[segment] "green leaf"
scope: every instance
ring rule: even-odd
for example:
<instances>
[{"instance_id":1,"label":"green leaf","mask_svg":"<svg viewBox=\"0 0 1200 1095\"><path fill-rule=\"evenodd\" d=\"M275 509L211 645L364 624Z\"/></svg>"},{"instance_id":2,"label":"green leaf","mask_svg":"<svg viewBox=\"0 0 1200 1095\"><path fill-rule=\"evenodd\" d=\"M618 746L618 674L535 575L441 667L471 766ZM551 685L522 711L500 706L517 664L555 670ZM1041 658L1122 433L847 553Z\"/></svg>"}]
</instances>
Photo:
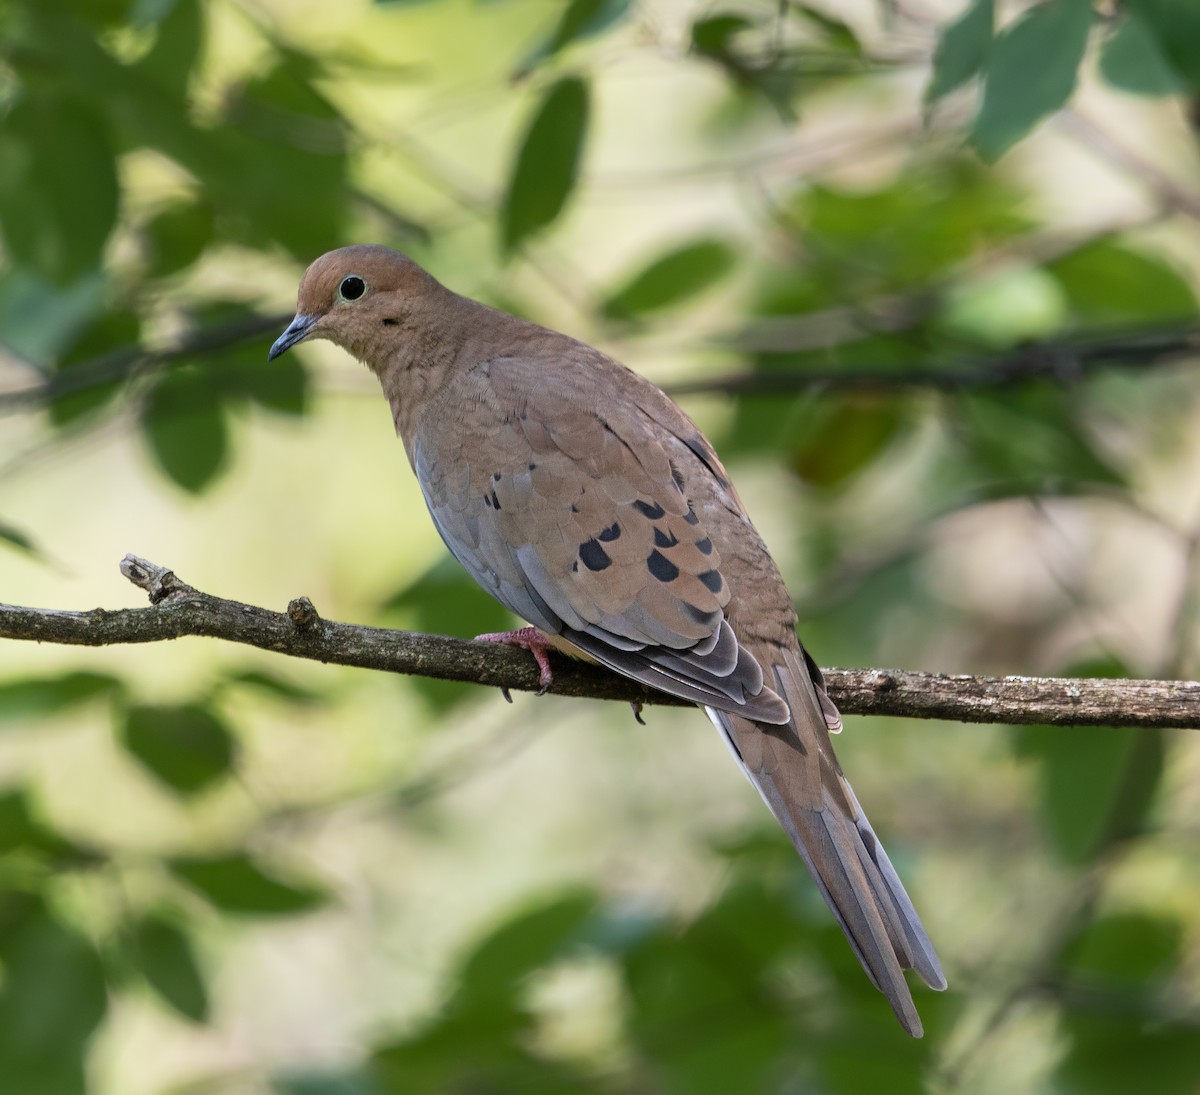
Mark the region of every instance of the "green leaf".
<instances>
[{"instance_id":1,"label":"green leaf","mask_svg":"<svg viewBox=\"0 0 1200 1095\"><path fill-rule=\"evenodd\" d=\"M1044 118L1064 106L1075 88L1077 70L1084 54L1093 17L1091 0L1048 0L1033 8L996 38L987 63L982 104L971 130L971 143L985 160L995 161Z\"/></svg>"},{"instance_id":2,"label":"green leaf","mask_svg":"<svg viewBox=\"0 0 1200 1095\"><path fill-rule=\"evenodd\" d=\"M122 745L169 788L186 795L197 793L231 772L234 766L235 750L234 739L227 726L208 709L194 705L178 706L133 706L128 709L119 732Z\"/></svg>"},{"instance_id":3,"label":"green leaf","mask_svg":"<svg viewBox=\"0 0 1200 1095\"><path fill-rule=\"evenodd\" d=\"M39 910L0 940L0 957L5 975L0 985L0 1075L4 1075L6 1088L12 1081L13 1071L36 1073L36 1064L79 1054L106 1013L107 1003L106 982L100 960L87 938ZM53 1087L28 1088L16 1085L9 1090L25 1092L32 1090L55 1091Z\"/></svg>"},{"instance_id":4,"label":"green leaf","mask_svg":"<svg viewBox=\"0 0 1200 1095\"><path fill-rule=\"evenodd\" d=\"M134 964L161 998L178 1013L195 1022L202 1023L207 1020L209 1005L206 986L190 941L174 922L152 913L140 920L132 930L131 954Z\"/></svg>"},{"instance_id":5,"label":"green leaf","mask_svg":"<svg viewBox=\"0 0 1200 1095\"><path fill-rule=\"evenodd\" d=\"M737 14L720 13L697 20L691 27L691 39L692 49L699 54L719 60L727 59L732 53L731 41L738 34L753 27L752 21L743 15Z\"/></svg>"},{"instance_id":6,"label":"green leaf","mask_svg":"<svg viewBox=\"0 0 1200 1095\"><path fill-rule=\"evenodd\" d=\"M74 671L59 675L42 678L17 679L0 684L0 720L50 716L101 697L118 698L124 693L124 683L113 676L86 671Z\"/></svg>"},{"instance_id":7,"label":"green leaf","mask_svg":"<svg viewBox=\"0 0 1200 1095\"><path fill-rule=\"evenodd\" d=\"M1184 89L1184 84L1165 56L1155 35L1147 23L1134 12L1127 12L1116 25L1115 29L1106 37L1101 52L1099 66L1100 73L1109 84L1121 90L1145 96L1165 96L1181 93Z\"/></svg>"},{"instance_id":8,"label":"green leaf","mask_svg":"<svg viewBox=\"0 0 1200 1095\"><path fill-rule=\"evenodd\" d=\"M1155 35L1158 47L1177 74L1189 83L1193 91L1200 90L1200 7L1191 0L1129 0L1124 6L1138 17Z\"/></svg>"},{"instance_id":9,"label":"green leaf","mask_svg":"<svg viewBox=\"0 0 1200 1095\"><path fill-rule=\"evenodd\" d=\"M1101 326L1136 325L1191 318L1197 313L1197 301L1189 281L1166 261L1107 240L1100 240L1085 245L1047 264L1045 269L1063 288L1070 306L1081 322Z\"/></svg>"},{"instance_id":10,"label":"green leaf","mask_svg":"<svg viewBox=\"0 0 1200 1095\"><path fill-rule=\"evenodd\" d=\"M867 467L888 448L907 420L901 405L894 399L880 400L867 397L825 401L821 406L816 424L803 431L803 438L792 459L793 470L806 482L828 488L842 483L851 476Z\"/></svg>"},{"instance_id":11,"label":"green leaf","mask_svg":"<svg viewBox=\"0 0 1200 1095\"><path fill-rule=\"evenodd\" d=\"M228 673L225 679L231 684L249 687L260 691L276 699L298 704L311 704L321 702L324 698L320 692L306 688L283 676L260 670L242 670Z\"/></svg>"},{"instance_id":12,"label":"green leaf","mask_svg":"<svg viewBox=\"0 0 1200 1095\"><path fill-rule=\"evenodd\" d=\"M328 900L326 895L316 887L295 885L281 881L266 872L242 853L222 857L177 859L167 863L170 870L193 887L225 913L274 916L295 914L311 910Z\"/></svg>"},{"instance_id":13,"label":"green leaf","mask_svg":"<svg viewBox=\"0 0 1200 1095\"><path fill-rule=\"evenodd\" d=\"M567 77L554 84L542 99L520 144L506 194L500 211L501 247L504 254L511 254L526 238L549 225L559 216L575 186L588 123L588 87L579 77Z\"/></svg>"},{"instance_id":14,"label":"green leaf","mask_svg":"<svg viewBox=\"0 0 1200 1095\"><path fill-rule=\"evenodd\" d=\"M985 64L991 47L994 29L994 0L972 0L962 15L942 31L934 56L931 80L925 94L926 102L933 103L957 88L979 72Z\"/></svg>"},{"instance_id":15,"label":"green leaf","mask_svg":"<svg viewBox=\"0 0 1200 1095\"><path fill-rule=\"evenodd\" d=\"M40 366L47 366L59 357L104 308L105 280L100 272L89 273L62 290L29 271L14 267L0 274L0 342L18 356Z\"/></svg>"},{"instance_id":16,"label":"green leaf","mask_svg":"<svg viewBox=\"0 0 1200 1095\"><path fill-rule=\"evenodd\" d=\"M58 365L59 372L64 373L108 355L119 355L136 346L140 336L140 320L134 312L111 308L101 313L69 346ZM93 379L85 385L55 397L49 405L50 419L57 426L62 426L106 405L122 388L121 381ZM75 376L64 376L62 381L68 384L75 380Z\"/></svg>"},{"instance_id":17,"label":"green leaf","mask_svg":"<svg viewBox=\"0 0 1200 1095\"><path fill-rule=\"evenodd\" d=\"M1069 943L1064 953L1064 965L1071 974L1106 979L1122 989L1136 987L1136 983L1171 975L1177 967L1182 948L1182 930L1179 921L1139 914L1118 914L1091 922Z\"/></svg>"},{"instance_id":18,"label":"green leaf","mask_svg":"<svg viewBox=\"0 0 1200 1095\"><path fill-rule=\"evenodd\" d=\"M1068 862L1084 865L1116 842L1140 831L1160 780L1163 763L1163 743L1159 731L1104 727L1089 728L1082 738L1061 728L1033 726L1020 729L1015 738L1019 755L1040 761L1039 798L1043 826L1060 855Z\"/></svg>"},{"instance_id":19,"label":"green leaf","mask_svg":"<svg viewBox=\"0 0 1200 1095\"><path fill-rule=\"evenodd\" d=\"M290 355L280 360L267 364L257 359L250 367L240 370L237 389L259 406L274 413L298 416L306 413L309 406L310 383L307 369L298 356ZM255 347L254 356L261 360L262 355L259 347Z\"/></svg>"},{"instance_id":20,"label":"green leaf","mask_svg":"<svg viewBox=\"0 0 1200 1095\"><path fill-rule=\"evenodd\" d=\"M32 270L53 283L64 286L100 264L104 246L117 219L118 183L106 117L84 100L63 94L27 93L8 114L0 131L0 225L9 259Z\"/></svg>"},{"instance_id":21,"label":"green leaf","mask_svg":"<svg viewBox=\"0 0 1200 1095\"><path fill-rule=\"evenodd\" d=\"M470 1000L509 994L520 979L558 959L579 941L585 924L596 908L596 895L588 890L557 897L511 917L474 948L461 968L456 996L459 1006Z\"/></svg>"},{"instance_id":22,"label":"green leaf","mask_svg":"<svg viewBox=\"0 0 1200 1095\"><path fill-rule=\"evenodd\" d=\"M44 553L28 534L10 525L0 523L0 543L18 552L40 561L45 561L46 557Z\"/></svg>"},{"instance_id":23,"label":"green leaf","mask_svg":"<svg viewBox=\"0 0 1200 1095\"><path fill-rule=\"evenodd\" d=\"M0 855L20 850L33 851L60 861L91 861L95 858L92 853L70 843L42 822L31 809L28 795L22 787L0 794Z\"/></svg>"},{"instance_id":24,"label":"green leaf","mask_svg":"<svg viewBox=\"0 0 1200 1095\"><path fill-rule=\"evenodd\" d=\"M278 1095L381 1095L380 1089L364 1075L359 1073L310 1073L306 1074L283 1075L273 1078L272 1085ZM397 0L384 0L394 4Z\"/></svg>"},{"instance_id":25,"label":"green leaf","mask_svg":"<svg viewBox=\"0 0 1200 1095\"><path fill-rule=\"evenodd\" d=\"M630 8L631 0L571 0L564 9L553 31L528 52L514 74L514 79L522 79L536 67L574 41L594 36L602 32L623 18Z\"/></svg>"},{"instance_id":26,"label":"green leaf","mask_svg":"<svg viewBox=\"0 0 1200 1095\"><path fill-rule=\"evenodd\" d=\"M151 256L151 274L160 277L175 273L193 264L213 239L215 230L213 212L210 206L202 202L175 204L162 211L149 222L144 229Z\"/></svg>"},{"instance_id":27,"label":"green leaf","mask_svg":"<svg viewBox=\"0 0 1200 1095\"><path fill-rule=\"evenodd\" d=\"M174 369L162 375L148 395L141 411L140 422L142 433L159 467L170 479L189 492L198 493L210 485L224 467L228 456L228 435L222 407L211 378L195 368L185 366Z\"/></svg>"},{"instance_id":28,"label":"green leaf","mask_svg":"<svg viewBox=\"0 0 1200 1095\"><path fill-rule=\"evenodd\" d=\"M628 319L649 311L660 309L683 301L707 289L727 275L736 264L736 254L731 246L718 240L698 240L672 250L649 264L633 276L601 305L602 312L612 319Z\"/></svg>"}]
</instances>

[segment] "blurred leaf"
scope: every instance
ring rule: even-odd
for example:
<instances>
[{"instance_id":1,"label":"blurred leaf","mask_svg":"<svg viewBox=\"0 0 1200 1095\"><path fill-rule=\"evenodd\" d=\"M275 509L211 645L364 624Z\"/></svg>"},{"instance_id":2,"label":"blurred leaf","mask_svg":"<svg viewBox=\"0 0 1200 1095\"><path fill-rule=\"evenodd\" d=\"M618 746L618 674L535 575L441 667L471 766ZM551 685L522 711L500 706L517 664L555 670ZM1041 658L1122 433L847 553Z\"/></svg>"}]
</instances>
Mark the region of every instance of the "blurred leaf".
<instances>
[{"instance_id":1,"label":"blurred leaf","mask_svg":"<svg viewBox=\"0 0 1200 1095\"><path fill-rule=\"evenodd\" d=\"M1048 339L1062 329L1068 318L1064 295L1058 282L1037 266L1012 265L989 271L978 277L960 279L949 287L944 304L936 319L938 326L961 341L996 349L1011 348L1027 342Z\"/></svg>"},{"instance_id":2,"label":"blurred leaf","mask_svg":"<svg viewBox=\"0 0 1200 1095\"><path fill-rule=\"evenodd\" d=\"M132 931L132 956L134 963L152 987L171 1008L192 1021L202 1023L207 1020L209 1007L207 990L190 941L175 923L152 913L137 922Z\"/></svg>"},{"instance_id":3,"label":"blurred leaf","mask_svg":"<svg viewBox=\"0 0 1200 1095\"><path fill-rule=\"evenodd\" d=\"M179 706L131 706L126 713L120 735L123 746L167 786L181 794L190 795L206 788L233 770L236 745L227 726L211 710L195 705Z\"/></svg>"},{"instance_id":4,"label":"blurred leaf","mask_svg":"<svg viewBox=\"0 0 1200 1095\"><path fill-rule=\"evenodd\" d=\"M1158 785L1163 767L1163 742L1159 731L1091 726L1083 736L1063 728L1032 726L1018 730L1015 739L1019 756L1039 760L1039 801L1042 823L1058 852L1069 862L1084 865L1116 841L1140 831Z\"/></svg>"},{"instance_id":5,"label":"blurred leaf","mask_svg":"<svg viewBox=\"0 0 1200 1095\"><path fill-rule=\"evenodd\" d=\"M82 1086L58 1086L63 1077L72 1077L88 1040L106 1013L107 995L104 974L99 958L87 938L40 910L0 939L0 959L6 976L0 984L0 1072L8 1089L25 1095L35 1092L54 1093L83 1090Z\"/></svg>"},{"instance_id":6,"label":"blurred leaf","mask_svg":"<svg viewBox=\"0 0 1200 1095\"><path fill-rule=\"evenodd\" d=\"M100 697L117 698L124 693L123 681L109 675L85 671L73 671L52 677L17 679L0 684L0 720L49 716Z\"/></svg>"},{"instance_id":7,"label":"blurred leaf","mask_svg":"<svg viewBox=\"0 0 1200 1095\"><path fill-rule=\"evenodd\" d=\"M730 55L732 39L740 33L753 27L753 23L745 15L726 13L722 13L702 18L693 23L691 30L692 47L697 53L717 59L722 59Z\"/></svg>"},{"instance_id":8,"label":"blurred leaf","mask_svg":"<svg viewBox=\"0 0 1200 1095\"><path fill-rule=\"evenodd\" d=\"M175 95L184 96L190 76L204 48L206 28L198 0L152 0L154 11L145 0L141 0L140 11L134 13L134 19L155 24L155 41L149 52L137 63L140 69L162 86L169 87Z\"/></svg>"},{"instance_id":9,"label":"blurred leaf","mask_svg":"<svg viewBox=\"0 0 1200 1095\"><path fill-rule=\"evenodd\" d=\"M68 95L26 94L8 113L0 130L0 226L9 260L28 267L50 281L64 287L88 270L99 267L103 249L117 218L118 184L107 119L87 102Z\"/></svg>"},{"instance_id":10,"label":"blurred leaf","mask_svg":"<svg viewBox=\"0 0 1200 1095\"><path fill-rule=\"evenodd\" d=\"M595 910L597 902L596 894L581 891L557 897L509 918L473 949L461 967L455 997L457 1007L510 993L521 978L561 957L579 942L584 925Z\"/></svg>"},{"instance_id":11,"label":"blurred leaf","mask_svg":"<svg viewBox=\"0 0 1200 1095\"><path fill-rule=\"evenodd\" d=\"M17 356L39 366L47 366L67 349L103 307L105 283L100 272L93 272L79 279L68 288L60 289L24 269L12 268L0 273L0 342Z\"/></svg>"},{"instance_id":12,"label":"blurred leaf","mask_svg":"<svg viewBox=\"0 0 1200 1095\"><path fill-rule=\"evenodd\" d=\"M298 704L309 704L322 702L325 698L321 692L302 686L283 676L261 670L240 670L227 673L224 679L230 683L256 689L277 699Z\"/></svg>"},{"instance_id":13,"label":"blurred leaf","mask_svg":"<svg viewBox=\"0 0 1200 1095\"><path fill-rule=\"evenodd\" d=\"M30 808L29 797L23 787L0 793L0 856L20 850L32 851L56 860L81 863L94 861L96 857L91 851L71 843L41 821Z\"/></svg>"},{"instance_id":14,"label":"blurred leaf","mask_svg":"<svg viewBox=\"0 0 1200 1095\"><path fill-rule=\"evenodd\" d=\"M197 890L222 911L229 913L274 916L306 912L325 902L328 896L315 887L289 884L272 877L242 853L223 857L176 859L168 863L170 870Z\"/></svg>"},{"instance_id":15,"label":"blurred leaf","mask_svg":"<svg viewBox=\"0 0 1200 1095\"><path fill-rule=\"evenodd\" d=\"M170 479L189 492L198 493L208 487L226 464L228 456L228 439L223 410L211 378L193 367L184 366L175 368L161 375L147 396L141 412L141 430L159 467Z\"/></svg>"},{"instance_id":16,"label":"blurred leaf","mask_svg":"<svg viewBox=\"0 0 1200 1095\"><path fill-rule=\"evenodd\" d=\"M567 77L555 83L544 96L520 144L500 214L502 253L509 254L529 236L553 222L560 214L575 186L588 123L588 87L579 77Z\"/></svg>"},{"instance_id":17,"label":"blurred leaf","mask_svg":"<svg viewBox=\"0 0 1200 1095\"><path fill-rule=\"evenodd\" d=\"M42 549L38 547L29 535L11 525L0 523L0 543L31 558L41 561L45 561L46 557Z\"/></svg>"},{"instance_id":18,"label":"blurred leaf","mask_svg":"<svg viewBox=\"0 0 1200 1095\"><path fill-rule=\"evenodd\" d=\"M624 18L630 8L631 0L570 0L563 9L558 22L552 32L529 51L517 67L513 79L522 79L543 62L553 56L570 43L599 34Z\"/></svg>"},{"instance_id":19,"label":"blurred leaf","mask_svg":"<svg viewBox=\"0 0 1200 1095\"><path fill-rule=\"evenodd\" d=\"M1129 0L1124 6L1136 15L1156 36L1160 51L1165 55L1177 74L1187 80L1193 91L1200 89L1200 7L1190 0Z\"/></svg>"},{"instance_id":20,"label":"blurred leaf","mask_svg":"<svg viewBox=\"0 0 1200 1095\"><path fill-rule=\"evenodd\" d=\"M1165 96L1181 93L1185 86L1164 55L1158 40L1148 25L1135 12L1126 12L1112 32L1105 39L1100 56L1099 69L1101 75L1110 85L1124 91L1147 96Z\"/></svg>"},{"instance_id":21,"label":"blurred leaf","mask_svg":"<svg viewBox=\"0 0 1200 1095\"><path fill-rule=\"evenodd\" d=\"M1107 326L1147 324L1193 317L1197 310L1196 298L1189 282L1166 261L1106 240L1100 240L1085 245L1047 264L1045 269L1064 289L1071 308L1081 322Z\"/></svg>"},{"instance_id":22,"label":"blurred leaf","mask_svg":"<svg viewBox=\"0 0 1200 1095\"><path fill-rule=\"evenodd\" d=\"M735 266L736 254L731 246L719 240L698 240L669 251L639 271L601 305L602 312L612 319L626 319L678 303L705 290L726 276Z\"/></svg>"},{"instance_id":23,"label":"blurred leaf","mask_svg":"<svg viewBox=\"0 0 1200 1095\"><path fill-rule=\"evenodd\" d=\"M994 162L1042 120L1065 105L1075 88L1077 69L1082 61L1093 17L1091 0L1047 0L1031 9L996 38L987 62L982 103L971 130L971 142L984 159Z\"/></svg>"},{"instance_id":24,"label":"blurred leaf","mask_svg":"<svg viewBox=\"0 0 1200 1095\"><path fill-rule=\"evenodd\" d=\"M840 484L869 465L887 449L901 430L907 417L897 400L848 397L826 401L822 404L817 426L806 430L793 456L792 467L802 480L818 486L829 487Z\"/></svg>"},{"instance_id":25,"label":"blurred leaf","mask_svg":"<svg viewBox=\"0 0 1200 1095\"><path fill-rule=\"evenodd\" d=\"M203 202L177 203L157 214L144 228L152 259L151 270L154 276L160 277L175 273L192 265L214 238L214 223L212 209Z\"/></svg>"},{"instance_id":26,"label":"blurred leaf","mask_svg":"<svg viewBox=\"0 0 1200 1095\"><path fill-rule=\"evenodd\" d=\"M106 355L124 352L137 345L141 330L140 319L132 312L110 307L104 311L71 342L58 365L59 372L66 373L82 365L87 365ZM62 426L105 405L121 390L123 384L119 380L95 378L80 388L55 397L49 404L50 420L57 426Z\"/></svg>"},{"instance_id":27,"label":"blurred leaf","mask_svg":"<svg viewBox=\"0 0 1200 1095\"><path fill-rule=\"evenodd\" d=\"M1171 975L1177 967L1182 952L1182 930L1178 921L1138 914L1119 914L1090 922L1064 951L1064 966L1071 975L1082 974L1111 981L1115 991L1127 991L1129 984Z\"/></svg>"},{"instance_id":28,"label":"blurred leaf","mask_svg":"<svg viewBox=\"0 0 1200 1095\"><path fill-rule=\"evenodd\" d=\"M991 46L994 29L994 0L972 0L961 16L942 31L934 55L932 74L925 96L927 103L935 102L960 86L978 73L985 64Z\"/></svg>"},{"instance_id":29,"label":"blurred leaf","mask_svg":"<svg viewBox=\"0 0 1200 1095\"><path fill-rule=\"evenodd\" d=\"M309 376L303 362L293 354L265 365L260 360L252 367L242 371L239 388L250 399L264 409L280 414L301 415L306 414L309 404Z\"/></svg>"},{"instance_id":30,"label":"blurred leaf","mask_svg":"<svg viewBox=\"0 0 1200 1095\"><path fill-rule=\"evenodd\" d=\"M1086 483L1121 484L1122 476L1099 452L1077 420L1076 394L1048 385L1030 385L1023 388L958 394L945 406L969 463L962 466L992 498L1032 492L1058 492L1073 490ZM1013 438L1020 438L1020 445L1013 445Z\"/></svg>"},{"instance_id":31,"label":"blurred leaf","mask_svg":"<svg viewBox=\"0 0 1200 1095\"><path fill-rule=\"evenodd\" d=\"M818 29L829 46L842 52L856 54L861 53L861 43L850 25L820 7L795 0L791 0L788 7L792 13L798 16L805 22Z\"/></svg>"}]
</instances>

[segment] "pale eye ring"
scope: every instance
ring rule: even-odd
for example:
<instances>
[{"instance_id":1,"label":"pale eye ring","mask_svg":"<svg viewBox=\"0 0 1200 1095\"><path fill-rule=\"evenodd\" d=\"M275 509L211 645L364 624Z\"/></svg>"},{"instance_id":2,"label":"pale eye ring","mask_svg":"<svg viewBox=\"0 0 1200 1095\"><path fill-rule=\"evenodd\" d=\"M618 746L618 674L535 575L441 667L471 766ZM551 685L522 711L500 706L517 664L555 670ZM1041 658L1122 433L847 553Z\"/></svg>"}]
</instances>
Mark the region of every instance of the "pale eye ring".
<instances>
[{"instance_id":1,"label":"pale eye ring","mask_svg":"<svg viewBox=\"0 0 1200 1095\"><path fill-rule=\"evenodd\" d=\"M348 275L342 279L339 285L338 292L339 299L350 302L360 299L367 292L367 285L363 278L356 275Z\"/></svg>"}]
</instances>

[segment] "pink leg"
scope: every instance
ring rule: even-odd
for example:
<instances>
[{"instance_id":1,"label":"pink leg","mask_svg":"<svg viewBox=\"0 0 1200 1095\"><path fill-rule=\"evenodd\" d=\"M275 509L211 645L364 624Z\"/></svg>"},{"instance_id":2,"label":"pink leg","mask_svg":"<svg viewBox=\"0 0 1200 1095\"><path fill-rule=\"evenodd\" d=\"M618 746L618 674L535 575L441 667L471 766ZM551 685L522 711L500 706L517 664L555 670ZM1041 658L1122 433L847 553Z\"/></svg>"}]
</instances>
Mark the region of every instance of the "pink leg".
<instances>
[{"instance_id":1,"label":"pink leg","mask_svg":"<svg viewBox=\"0 0 1200 1095\"><path fill-rule=\"evenodd\" d=\"M548 691L553 681L553 676L547 652L553 647L547 636L536 627L528 626L515 630L497 633L486 633L475 636L475 641L497 643L516 646L531 652L538 666L539 670L540 695Z\"/></svg>"}]
</instances>

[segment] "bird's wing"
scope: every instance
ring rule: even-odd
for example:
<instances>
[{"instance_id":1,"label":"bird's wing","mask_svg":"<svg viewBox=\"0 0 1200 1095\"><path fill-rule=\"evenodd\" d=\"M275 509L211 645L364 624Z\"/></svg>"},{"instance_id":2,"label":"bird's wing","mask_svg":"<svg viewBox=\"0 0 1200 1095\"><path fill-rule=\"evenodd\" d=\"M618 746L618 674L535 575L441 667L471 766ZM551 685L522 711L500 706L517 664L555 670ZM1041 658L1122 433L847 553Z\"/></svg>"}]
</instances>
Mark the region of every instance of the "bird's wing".
<instances>
[{"instance_id":1,"label":"bird's wing","mask_svg":"<svg viewBox=\"0 0 1200 1095\"><path fill-rule=\"evenodd\" d=\"M572 375L533 371L521 360L498 359L483 364L446 412L460 419L444 429L425 429L413 445L413 462L433 519L451 551L480 584L514 612L620 672L674 695L769 723L787 720L787 706L763 680L762 667L729 626L724 610L730 595L719 554L706 527L710 517L690 499L669 451L674 436L629 399L613 398L602 405L581 395Z\"/></svg>"}]
</instances>

